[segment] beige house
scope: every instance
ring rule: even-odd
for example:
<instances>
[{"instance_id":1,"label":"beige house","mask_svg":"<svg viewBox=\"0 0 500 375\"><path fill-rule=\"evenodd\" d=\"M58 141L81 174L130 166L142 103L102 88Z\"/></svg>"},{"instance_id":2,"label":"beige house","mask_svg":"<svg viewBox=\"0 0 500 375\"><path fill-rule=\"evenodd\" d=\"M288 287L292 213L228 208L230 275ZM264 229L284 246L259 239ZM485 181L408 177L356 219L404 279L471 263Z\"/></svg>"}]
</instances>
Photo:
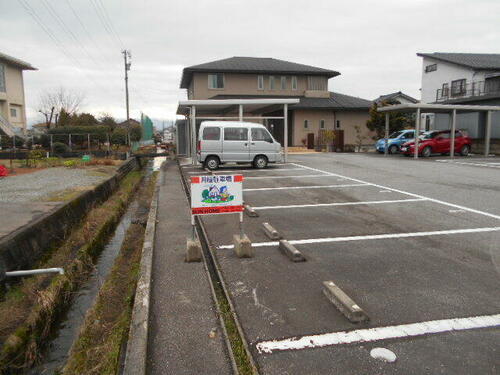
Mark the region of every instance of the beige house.
<instances>
[{"instance_id":1,"label":"beige house","mask_svg":"<svg viewBox=\"0 0 500 375\"><path fill-rule=\"evenodd\" d=\"M23 70L36 70L36 68L25 62L13 57L11 57L0 52L0 134L4 134L9 136L18 135L22 135L26 133L26 115L23 74Z\"/></svg>"},{"instance_id":2,"label":"beige house","mask_svg":"<svg viewBox=\"0 0 500 375\"><path fill-rule=\"evenodd\" d=\"M328 80L341 74L335 71L271 58L234 57L184 68L180 86L187 90L188 100L217 99L280 98L297 98L301 102L289 106L288 142L290 146L307 146L313 148L319 146L321 130L334 130L343 135L343 145L357 144L356 124L358 125L365 143L369 143L372 135L366 126L372 101L328 91ZM265 124L279 142L283 143L283 120L263 120ZM281 115L282 110L271 106L265 110L251 114L266 116ZM180 107L178 114L185 114ZM214 109L213 115L221 115ZM231 111L221 114L230 115Z\"/></svg>"}]
</instances>

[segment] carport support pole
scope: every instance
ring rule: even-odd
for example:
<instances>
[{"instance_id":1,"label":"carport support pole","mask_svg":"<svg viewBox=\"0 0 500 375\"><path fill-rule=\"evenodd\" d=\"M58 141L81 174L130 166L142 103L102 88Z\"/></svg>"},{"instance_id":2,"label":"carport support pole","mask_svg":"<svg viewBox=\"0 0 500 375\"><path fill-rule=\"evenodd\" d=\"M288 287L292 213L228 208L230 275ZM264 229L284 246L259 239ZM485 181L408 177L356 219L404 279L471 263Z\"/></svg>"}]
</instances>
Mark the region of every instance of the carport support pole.
<instances>
[{"instance_id":1,"label":"carport support pole","mask_svg":"<svg viewBox=\"0 0 500 375\"><path fill-rule=\"evenodd\" d=\"M417 159L418 157L419 142L420 128L421 112L420 108L417 108L415 123L415 129L414 154L414 158Z\"/></svg>"},{"instance_id":2,"label":"carport support pole","mask_svg":"<svg viewBox=\"0 0 500 375\"><path fill-rule=\"evenodd\" d=\"M283 115L284 121L284 162L287 163L288 159L288 104L284 104L284 110L283 108L284 113L284 117Z\"/></svg>"},{"instance_id":3,"label":"carport support pole","mask_svg":"<svg viewBox=\"0 0 500 375\"><path fill-rule=\"evenodd\" d=\"M240 104L239 107L239 121L242 122L243 120L243 105Z\"/></svg>"},{"instance_id":4,"label":"carport support pole","mask_svg":"<svg viewBox=\"0 0 500 375\"><path fill-rule=\"evenodd\" d=\"M384 156L387 156L388 154L388 147L389 129L389 121L390 117L389 116L389 112L386 112L385 115L385 139L384 152Z\"/></svg>"},{"instance_id":5,"label":"carport support pole","mask_svg":"<svg viewBox=\"0 0 500 375\"><path fill-rule=\"evenodd\" d=\"M491 127L491 123L492 111L487 111L486 118L485 140L484 156L487 157L489 156L490 150Z\"/></svg>"},{"instance_id":6,"label":"carport support pole","mask_svg":"<svg viewBox=\"0 0 500 375\"><path fill-rule=\"evenodd\" d=\"M450 154L450 158L454 158L455 146L455 141L456 121L456 110L455 108L452 112L451 123L451 137Z\"/></svg>"},{"instance_id":7,"label":"carport support pole","mask_svg":"<svg viewBox=\"0 0 500 375\"><path fill-rule=\"evenodd\" d=\"M191 110L191 149L192 161L192 165L197 165L196 154L196 107L192 105Z\"/></svg>"}]
</instances>

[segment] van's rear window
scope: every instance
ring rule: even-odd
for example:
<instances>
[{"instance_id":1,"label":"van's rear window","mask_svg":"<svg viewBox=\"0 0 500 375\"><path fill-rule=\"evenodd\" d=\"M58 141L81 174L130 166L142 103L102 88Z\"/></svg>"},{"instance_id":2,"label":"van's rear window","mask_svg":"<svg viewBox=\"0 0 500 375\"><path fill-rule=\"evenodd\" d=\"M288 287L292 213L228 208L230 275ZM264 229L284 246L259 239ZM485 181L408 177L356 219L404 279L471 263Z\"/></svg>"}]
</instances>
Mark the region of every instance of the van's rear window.
<instances>
[{"instance_id":1,"label":"van's rear window","mask_svg":"<svg viewBox=\"0 0 500 375\"><path fill-rule=\"evenodd\" d=\"M203 131L203 140L220 140L220 128L218 127L205 127Z\"/></svg>"},{"instance_id":2,"label":"van's rear window","mask_svg":"<svg viewBox=\"0 0 500 375\"><path fill-rule=\"evenodd\" d=\"M225 128L224 131L224 140L229 141L247 141L248 139L248 130L247 128L243 128L237 127L239 128Z\"/></svg>"}]
</instances>

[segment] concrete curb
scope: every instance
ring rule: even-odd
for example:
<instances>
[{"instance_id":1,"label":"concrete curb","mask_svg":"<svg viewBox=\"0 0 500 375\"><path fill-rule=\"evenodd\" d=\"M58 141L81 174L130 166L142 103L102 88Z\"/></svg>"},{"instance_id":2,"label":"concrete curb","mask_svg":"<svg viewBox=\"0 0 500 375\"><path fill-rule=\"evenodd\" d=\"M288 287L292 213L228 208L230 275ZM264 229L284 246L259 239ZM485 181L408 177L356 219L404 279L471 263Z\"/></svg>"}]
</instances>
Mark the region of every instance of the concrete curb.
<instances>
[{"instance_id":1,"label":"concrete curb","mask_svg":"<svg viewBox=\"0 0 500 375\"><path fill-rule=\"evenodd\" d=\"M323 292L325 295L338 309L349 321L354 322L360 322L369 320L369 318L365 312L344 292L332 281L323 281Z\"/></svg>"},{"instance_id":2,"label":"concrete curb","mask_svg":"<svg viewBox=\"0 0 500 375\"><path fill-rule=\"evenodd\" d=\"M159 183L162 179L162 175L158 177L152 200L145 232L139 272L139 278L137 284L127 346L125 357L124 368L122 374L127 375L146 375L147 357L148 329L149 319L152 267L158 202L159 196ZM162 170L159 174L163 174Z\"/></svg>"}]
</instances>

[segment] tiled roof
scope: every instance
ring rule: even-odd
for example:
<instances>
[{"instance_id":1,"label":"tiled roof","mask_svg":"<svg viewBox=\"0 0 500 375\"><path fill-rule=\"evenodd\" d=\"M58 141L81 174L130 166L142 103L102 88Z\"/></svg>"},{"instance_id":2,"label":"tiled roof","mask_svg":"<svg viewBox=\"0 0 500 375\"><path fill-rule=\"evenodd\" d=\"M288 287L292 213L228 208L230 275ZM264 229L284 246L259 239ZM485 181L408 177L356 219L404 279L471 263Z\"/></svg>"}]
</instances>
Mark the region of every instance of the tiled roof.
<instances>
[{"instance_id":1,"label":"tiled roof","mask_svg":"<svg viewBox=\"0 0 500 375\"><path fill-rule=\"evenodd\" d=\"M38 70L30 64L19 59L10 56L0 52L0 61L5 61L11 64L19 67L25 70Z\"/></svg>"},{"instance_id":2,"label":"tiled roof","mask_svg":"<svg viewBox=\"0 0 500 375\"><path fill-rule=\"evenodd\" d=\"M409 101L413 103L418 103L418 100L410 96L405 94L400 91L380 96L376 99L375 98L375 102L380 102L390 100L398 97L399 96L404 98Z\"/></svg>"},{"instance_id":3,"label":"tiled roof","mask_svg":"<svg viewBox=\"0 0 500 375\"><path fill-rule=\"evenodd\" d=\"M476 69L500 69L500 54L492 54L470 53L448 53L437 52L433 53L417 53L417 56L433 58L434 59L452 63Z\"/></svg>"},{"instance_id":4,"label":"tiled roof","mask_svg":"<svg viewBox=\"0 0 500 375\"><path fill-rule=\"evenodd\" d=\"M330 98L321 98L301 97L299 104L290 105L290 109L318 109L351 110L364 109L368 110L371 106L373 102L369 100L334 92L330 92Z\"/></svg>"},{"instance_id":5,"label":"tiled roof","mask_svg":"<svg viewBox=\"0 0 500 375\"><path fill-rule=\"evenodd\" d=\"M188 88L194 72L216 72L239 73L263 73L309 75L322 75L331 78L341 74L336 71L321 68L272 58L242 57L230 57L232 58L223 59L184 68L180 86L182 88Z\"/></svg>"},{"instance_id":6,"label":"tiled roof","mask_svg":"<svg viewBox=\"0 0 500 375\"><path fill-rule=\"evenodd\" d=\"M319 109L346 110L369 109L373 103L372 101L356 97L334 92L330 92L330 98L319 98L291 96L279 96L275 95L271 96L265 95L218 95L210 99L254 99L277 98L295 98L300 100L300 103L288 105L290 109Z\"/></svg>"}]
</instances>

